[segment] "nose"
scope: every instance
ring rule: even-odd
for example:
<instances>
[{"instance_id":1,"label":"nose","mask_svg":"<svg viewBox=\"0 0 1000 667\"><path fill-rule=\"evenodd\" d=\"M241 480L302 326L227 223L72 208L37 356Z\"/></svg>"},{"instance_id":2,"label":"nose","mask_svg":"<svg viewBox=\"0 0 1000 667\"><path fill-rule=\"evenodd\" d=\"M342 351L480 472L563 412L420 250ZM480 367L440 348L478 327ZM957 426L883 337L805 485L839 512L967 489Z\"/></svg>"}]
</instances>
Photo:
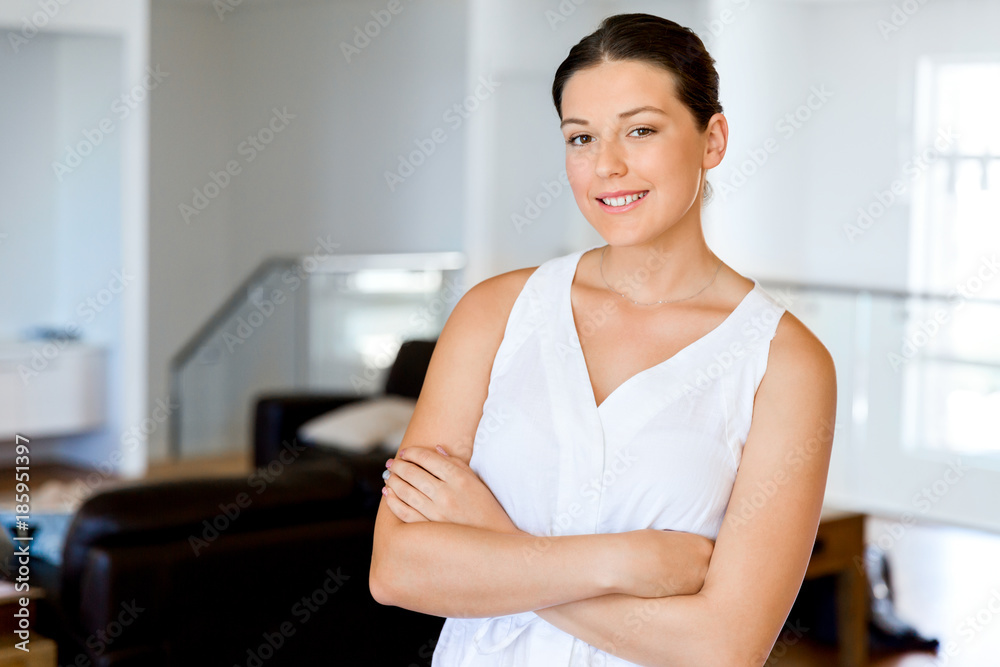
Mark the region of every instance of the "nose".
<instances>
[{"instance_id":1,"label":"nose","mask_svg":"<svg viewBox=\"0 0 1000 667\"><path fill-rule=\"evenodd\" d=\"M606 140L599 143L595 167L596 174L602 178L607 178L623 176L627 173L627 167L624 158L624 151L622 146L617 141L611 140Z\"/></svg>"}]
</instances>

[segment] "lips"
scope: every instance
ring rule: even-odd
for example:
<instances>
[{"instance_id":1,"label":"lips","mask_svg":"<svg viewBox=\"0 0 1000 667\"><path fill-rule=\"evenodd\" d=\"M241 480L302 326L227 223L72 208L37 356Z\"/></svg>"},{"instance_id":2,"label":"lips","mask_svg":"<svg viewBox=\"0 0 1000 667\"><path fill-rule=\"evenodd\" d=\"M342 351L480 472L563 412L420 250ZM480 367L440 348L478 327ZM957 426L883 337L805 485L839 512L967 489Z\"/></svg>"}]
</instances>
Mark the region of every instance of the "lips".
<instances>
[{"instance_id":1,"label":"lips","mask_svg":"<svg viewBox=\"0 0 1000 667\"><path fill-rule=\"evenodd\" d=\"M628 195L635 194L643 193L649 191L643 190L620 190L618 191L600 193L595 197L599 199L610 198L615 198Z\"/></svg>"},{"instance_id":2,"label":"lips","mask_svg":"<svg viewBox=\"0 0 1000 667\"><path fill-rule=\"evenodd\" d=\"M629 210L644 199L649 191L619 191L615 193L605 193L596 199L604 210L611 210L620 211Z\"/></svg>"}]
</instances>

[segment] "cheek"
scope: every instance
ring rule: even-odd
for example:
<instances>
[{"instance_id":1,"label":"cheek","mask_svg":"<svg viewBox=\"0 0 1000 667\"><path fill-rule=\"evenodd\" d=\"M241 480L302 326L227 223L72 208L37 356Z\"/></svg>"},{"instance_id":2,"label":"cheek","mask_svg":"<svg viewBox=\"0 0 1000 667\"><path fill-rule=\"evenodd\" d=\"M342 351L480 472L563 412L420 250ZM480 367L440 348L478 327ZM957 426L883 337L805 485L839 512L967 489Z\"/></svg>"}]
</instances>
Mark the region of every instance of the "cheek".
<instances>
[{"instance_id":1,"label":"cheek","mask_svg":"<svg viewBox=\"0 0 1000 667\"><path fill-rule=\"evenodd\" d=\"M573 192L574 196L578 202L585 201L589 198L588 193L592 171L588 161L580 157L575 157L567 156L566 161L566 169L567 179Z\"/></svg>"}]
</instances>

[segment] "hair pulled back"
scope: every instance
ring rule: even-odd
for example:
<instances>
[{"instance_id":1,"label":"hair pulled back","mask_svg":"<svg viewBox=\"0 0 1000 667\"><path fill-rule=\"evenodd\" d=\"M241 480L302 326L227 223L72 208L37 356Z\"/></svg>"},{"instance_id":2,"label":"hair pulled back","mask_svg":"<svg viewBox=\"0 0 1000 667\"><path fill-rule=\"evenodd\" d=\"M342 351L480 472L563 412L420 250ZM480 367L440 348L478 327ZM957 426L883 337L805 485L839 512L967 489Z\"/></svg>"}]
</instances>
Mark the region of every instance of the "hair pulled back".
<instances>
[{"instance_id":1,"label":"hair pulled back","mask_svg":"<svg viewBox=\"0 0 1000 667\"><path fill-rule=\"evenodd\" d=\"M724 111L719 99L719 76L715 68L715 62L696 33L689 29L665 18L643 13L612 15L604 19L597 29L574 46L556 71L552 88L552 96L558 116L562 120L562 95L566 83L576 72L608 62L637 61L657 66L669 72L674 80L676 96L692 114L699 131L704 131L713 115ZM702 200L707 202L711 197L711 186L706 182Z\"/></svg>"},{"instance_id":2,"label":"hair pulled back","mask_svg":"<svg viewBox=\"0 0 1000 667\"><path fill-rule=\"evenodd\" d=\"M715 62L696 33L691 30L665 18L642 13L616 15L605 18L595 32L585 37L573 47L556 72L552 88L553 100L560 120L563 89L571 76L579 71L605 62L628 61L639 61L660 67L672 74L678 99L691 111L699 130L705 130L711 117L723 111L719 98L719 76L715 68Z\"/></svg>"}]
</instances>

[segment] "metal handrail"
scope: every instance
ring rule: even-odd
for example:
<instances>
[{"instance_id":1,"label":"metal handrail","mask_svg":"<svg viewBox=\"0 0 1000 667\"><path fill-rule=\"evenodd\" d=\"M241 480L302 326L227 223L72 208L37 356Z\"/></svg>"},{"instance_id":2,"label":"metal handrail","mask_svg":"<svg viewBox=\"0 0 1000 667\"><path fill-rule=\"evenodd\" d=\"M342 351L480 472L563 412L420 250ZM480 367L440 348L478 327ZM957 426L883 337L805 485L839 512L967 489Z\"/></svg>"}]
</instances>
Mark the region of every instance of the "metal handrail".
<instances>
[{"instance_id":1,"label":"metal handrail","mask_svg":"<svg viewBox=\"0 0 1000 667\"><path fill-rule=\"evenodd\" d=\"M177 406L170 412L168 423L168 451L171 458L178 461L180 457L181 405L179 373L213 333L245 304L252 287L276 270L294 268L309 259L310 255L273 257L264 260L239 284L205 322L171 358L169 365L171 405ZM420 253L354 254L331 255L310 269L308 273L343 273L369 269L374 270L398 269L419 270L459 270L465 265L465 256L459 252L426 252Z\"/></svg>"},{"instance_id":2,"label":"metal handrail","mask_svg":"<svg viewBox=\"0 0 1000 667\"><path fill-rule=\"evenodd\" d=\"M885 288L842 285L827 283L807 283L778 279L773 280L759 277L758 281L764 286L771 288L781 288L851 295L855 296L863 294L879 297L887 297L905 301L914 299L932 301L949 301L954 299L954 295L942 294L927 292L910 292ZM968 297L958 294L966 302L1000 306L1000 299L992 299L977 297Z\"/></svg>"},{"instance_id":3,"label":"metal handrail","mask_svg":"<svg viewBox=\"0 0 1000 667\"><path fill-rule=\"evenodd\" d=\"M182 407L180 403L180 371L214 333L244 305L252 288L276 270L295 268L310 256L302 255L269 258L261 262L230 294L224 301L171 358L169 365L171 403L177 407L170 412L168 424L168 440L170 457L180 459L180 432ZM423 263L425 269L455 270L464 267L464 254L457 252L415 253L335 255L330 257L334 262L322 262L309 271L321 273L351 272L366 269L414 269L414 263ZM915 292L883 288L855 286L826 283L809 283L780 279L759 278L758 282L767 289L784 289L855 296L866 295L902 300L951 301L956 295ZM967 302L1000 306L1000 300L960 295Z\"/></svg>"},{"instance_id":4,"label":"metal handrail","mask_svg":"<svg viewBox=\"0 0 1000 667\"><path fill-rule=\"evenodd\" d=\"M296 257L269 258L256 267L231 293L223 303L171 358L170 365L171 373L186 363L218 327L222 323L238 310L241 305L245 302L246 294L251 287L277 268L293 266L300 260Z\"/></svg>"}]
</instances>

